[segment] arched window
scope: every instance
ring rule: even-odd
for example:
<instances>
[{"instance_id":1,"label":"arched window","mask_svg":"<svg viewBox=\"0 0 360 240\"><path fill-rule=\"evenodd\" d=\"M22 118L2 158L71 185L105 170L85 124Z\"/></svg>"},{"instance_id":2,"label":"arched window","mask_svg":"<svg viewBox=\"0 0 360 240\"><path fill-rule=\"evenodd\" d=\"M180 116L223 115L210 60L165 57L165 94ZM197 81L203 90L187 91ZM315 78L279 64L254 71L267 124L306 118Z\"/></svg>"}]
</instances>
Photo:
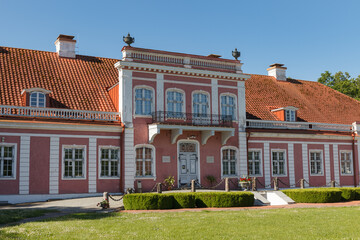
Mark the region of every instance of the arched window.
<instances>
[{"instance_id":1,"label":"arched window","mask_svg":"<svg viewBox=\"0 0 360 240\"><path fill-rule=\"evenodd\" d=\"M225 176L236 175L236 171L237 153L236 149L234 148L227 147L222 149L222 164L223 176Z\"/></svg>"},{"instance_id":2,"label":"arched window","mask_svg":"<svg viewBox=\"0 0 360 240\"><path fill-rule=\"evenodd\" d=\"M45 107L46 105L46 97L44 93L38 92L32 92L30 95L30 107Z\"/></svg>"},{"instance_id":3,"label":"arched window","mask_svg":"<svg viewBox=\"0 0 360 240\"><path fill-rule=\"evenodd\" d=\"M138 115L150 115L152 114L153 98L153 90L149 88L141 87L137 87L135 90L135 114Z\"/></svg>"}]
</instances>

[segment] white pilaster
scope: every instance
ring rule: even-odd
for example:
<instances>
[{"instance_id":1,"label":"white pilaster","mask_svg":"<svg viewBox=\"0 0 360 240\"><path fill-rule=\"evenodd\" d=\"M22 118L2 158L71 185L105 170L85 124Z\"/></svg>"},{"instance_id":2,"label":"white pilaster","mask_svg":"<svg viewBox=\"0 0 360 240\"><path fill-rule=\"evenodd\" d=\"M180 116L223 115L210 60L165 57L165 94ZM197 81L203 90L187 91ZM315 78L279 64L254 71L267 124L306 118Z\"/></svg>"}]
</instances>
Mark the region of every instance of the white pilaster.
<instances>
[{"instance_id":1,"label":"white pilaster","mask_svg":"<svg viewBox=\"0 0 360 240\"><path fill-rule=\"evenodd\" d=\"M212 108L213 120L220 120L216 118L218 117L213 115L219 115L219 103L218 86L218 80L216 79L211 79L211 96Z\"/></svg>"},{"instance_id":2,"label":"white pilaster","mask_svg":"<svg viewBox=\"0 0 360 240\"><path fill-rule=\"evenodd\" d=\"M97 156L96 152L97 144L97 139L95 138L89 138L89 152L88 167L89 165L88 173L89 171L88 178L88 185L89 183L88 189L89 193L93 193L97 192L96 181L97 177Z\"/></svg>"},{"instance_id":3,"label":"white pilaster","mask_svg":"<svg viewBox=\"0 0 360 240\"><path fill-rule=\"evenodd\" d=\"M244 131L246 123L246 113L245 94L245 81L239 81L238 84L238 109L239 123L239 127Z\"/></svg>"},{"instance_id":4,"label":"white pilaster","mask_svg":"<svg viewBox=\"0 0 360 240\"><path fill-rule=\"evenodd\" d=\"M239 165L238 173L239 171L240 176L246 176L248 175L247 164L247 151L246 132L239 132L239 162L238 167Z\"/></svg>"},{"instance_id":5,"label":"white pilaster","mask_svg":"<svg viewBox=\"0 0 360 240\"><path fill-rule=\"evenodd\" d=\"M119 69L119 111L121 114L121 121L128 125L132 125L133 112L132 108L133 104L133 100L132 77L132 71L130 70Z\"/></svg>"},{"instance_id":6,"label":"white pilaster","mask_svg":"<svg viewBox=\"0 0 360 240\"><path fill-rule=\"evenodd\" d=\"M58 194L59 192L59 161L61 161L59 153L59 137L51 137L50 140L50 149L49 176L49 194Z\"/></svg>"},{"instance_id":7,"label":"white pilaster","mask_svg":"<svg viewBox=\"0 0 360 240\"><path fill-rule=\"evenodd\" d=\"M336 144L334 144L333 147L334 166L334 174L335 180L338 184L342 184L340 183L339 172L339 162L338 145Z\"/></svg>"},{"instance_id":8,"label":"white pilaster","mask_svg":"<svg viewBox=\"0 0 360 240\"><path fill-rule=\"evenodd\" d=\"M156 106L155 111L165 111L164 102L164 75L160 73L157 73L156 90L156 97L157 95L156 102Z\"/></svg>"},{"instance_id":9,"label":"white pilaster","mask_svg":"<svg viewBox=\"0 0 360 240\"><path fill-rule=\"evenodd\" d=\"M135 170L136 172L135 165L135 158L134 153L135 155L134 146L134 129L132 128L125 128L124 137L124 166L125 172L124 176L125 180L125 192L127 188L134 188L134 184Z\"/></svg>"},{"instance_id":10,"label":"white pilaster","mask_svg":"<svg viewBox=\"0 0 360 240\"><path fill-rule=\"evenodd\" d=\"M357 138L356 136L357 144L357 153L358 165L358 169L360 169L360 136L358 136ZM355 161L356 157L357 156L353 156L353 161ZM360 186L360 178L358 173L359 184ZM354 171L354 175L356 173L355 169Z\"/></svg>"},{"instance_id":11,"label":"white pilaster","mask_svg":"<svg viewBox=\"0 0 360 240\"><path fill-rule=\"evenodd\" d=\"M20 143L20 156L19 177L19 194L29 194L29 180L30 160L30 136L21 136Z\"/></svg>"},{"instance_id":12,"label":"white pilaster","mask_svg":"<svg viewBox=\"0 0 360 240\"><path fill-rule=\"evenodd\" d=\"M295 175L294 158L294 145L293 143L289 143L288 146L288 151L289 167L289 179L290 185L294 185L295 183Z\"/></svg>"},{"instance_id":13,"label":"white pilaster","mask_svg":"<svg viewBox=\"0 0 360 240\"><path fill-rule=\"evenodd\" d=\"M308 161L308 145L304 143L302 145L302 152L303 168L303 179L304 179L308 182L309 182L309 178ZM306 183L303 184L306 186L308 186L308 184Z\"/></svg>"},{"instance_id":14,"label":"white pilaster","mask_svg":"<svg viewBox=\"0 0 360 240\"><path fill-rule=\"evenodd\" d=\"M325 168L326 180L326 184L330 182L331 180L330 158L329 145L330 144L326 144L324 145L325 163Z\"/></svg>"},{"instance_id":15,"label":"white pilaster","mask_svg":"<svg viewBox=\"0 0 360 240\"><path fill-rule=\"evenodd\" d=\"M270 166L270 154L269 143L265 142L267 143L264 143L264 171L265 185L269 185L271 183Z\"/></svg>"}]
</instances>

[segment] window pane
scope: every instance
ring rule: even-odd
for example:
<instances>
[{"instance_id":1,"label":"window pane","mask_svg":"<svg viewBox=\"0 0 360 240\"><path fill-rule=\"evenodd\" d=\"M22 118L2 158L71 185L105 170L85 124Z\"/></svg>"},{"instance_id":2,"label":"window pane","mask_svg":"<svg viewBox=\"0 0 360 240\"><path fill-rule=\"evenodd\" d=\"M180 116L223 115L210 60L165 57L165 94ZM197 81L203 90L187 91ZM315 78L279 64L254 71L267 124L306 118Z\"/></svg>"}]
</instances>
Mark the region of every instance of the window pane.
<instances>
[{"instance_id":1,"label":"window pane","mask_svg":"<svg viewBox=\"0 0 360 240\"><path fill-rule=\"evenodd\" d=\"M109 167L109 162L107 161L101 161L101 176L106 176L108 175Z\"/></svg>"},{"instance_id":2,"label":"window pane","mask_svg":"<svg viewBox=\"0 0 360 240\"><path fill-rule=\"evenodd\" d=\"M110 175L113 176L118 176L118 162L116 161L111 161L111 171Z\"/></svg>"},{"instance_id":3,"label":"window pane","mask_svg":"<svg viewBox=\"0 0 360 240\"><path fill-rule=\"evenodd\" d=\"M147 160L146 162L145 160L145 175L150 176L148 175L152 175L151 164L151 160Z\"/></svg>"},{"instance_id":4,"label":"window pane","mask_svg":"<svg viewBox=\"0 0 360 240\"><path fill-rule=\"evenodd\" d=\"M223 161L223 175L229 175L229 162L225 161Z\"/></svg>"}]
</instances>

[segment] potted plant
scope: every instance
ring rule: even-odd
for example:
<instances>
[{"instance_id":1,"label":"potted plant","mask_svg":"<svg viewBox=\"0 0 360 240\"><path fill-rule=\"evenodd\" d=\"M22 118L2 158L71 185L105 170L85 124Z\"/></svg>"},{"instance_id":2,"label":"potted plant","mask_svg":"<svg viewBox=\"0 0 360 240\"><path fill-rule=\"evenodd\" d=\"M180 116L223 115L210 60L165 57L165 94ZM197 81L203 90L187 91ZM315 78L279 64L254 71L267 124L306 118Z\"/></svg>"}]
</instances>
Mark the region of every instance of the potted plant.
<instances>
[{"instance_id":1,"label":"potted plant","mask_svg":"<svg viewBox=\"0 0 360 240\"><path fill-rule=\"evenodd\" d=\"M212 175L208 175L205 177L208 182L209 182L210 186L211 188L216 181L216 178Z\"/></svg>"},{"instance_id":2,"label":"potted plant","mask_svg":"<svg viewBox=\"0 0 360 240\"><path fill-rule=\"evenodd\" d=\"M96 205L99 206L103 209L106 209L110 207L109 204L110 203L106 200L104 200L102 201Z\"/></svg>"},{"instance_id":3,"label":"potted plant","mask_svg":"<svg viewBox=\"0 0 360 240\"><path fill-rule=\"evenodd\" d=\"M245 190L249 189L251 181L251 178L247 176L245 177L243 177L239 179L239 185L241 188L241 189Z\"/></svg>"},{"instance_id":4,"label":"potted plant","mask_svg":"<svg viewBox=\"0 0 360 240\"><path fill-rule=\"evenodd\" d=\"M166 186L168 190L171 190L174 186L175 181L175 177L173 176L168 176L164 181Z\"/></svg>"}]
</instances>

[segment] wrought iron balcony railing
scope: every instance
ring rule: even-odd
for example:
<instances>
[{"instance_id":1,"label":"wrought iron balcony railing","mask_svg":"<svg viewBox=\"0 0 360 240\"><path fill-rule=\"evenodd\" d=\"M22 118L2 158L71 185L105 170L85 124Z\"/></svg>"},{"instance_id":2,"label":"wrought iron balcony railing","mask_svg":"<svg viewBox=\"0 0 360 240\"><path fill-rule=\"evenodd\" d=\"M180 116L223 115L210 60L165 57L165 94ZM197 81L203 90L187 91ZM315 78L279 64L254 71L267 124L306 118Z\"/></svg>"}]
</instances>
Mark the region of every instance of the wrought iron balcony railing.
<instances>
[{"instance_id":1,"label":"wrought iron balcony railing","mask_svg":"<svg viewBox=\"0 0 360 240\"><path fill-rule=\"evenodd\" d=\"M67 109L47 108L25 107L14 106L0 105L0 116L28 117L45 118L67 119L82 120L107 121L112 122L116 122L120 121L120 113L114 112L105 112L95 111L77 110Z\"/></svg>"},{"instance_id":2,"label":"wrought iron balcony railing","mask_svg":"<svg viewBox=\"0 0 360 240\"><path fill-rule=\"evenodd\" d=\"M188 113L177 112L163 111L157 111L152 114L152 123L161 123L181 125L209 126L232 127L233 119L232 115L222 115L210 114Z\"/></svg>"}]
</instances>

